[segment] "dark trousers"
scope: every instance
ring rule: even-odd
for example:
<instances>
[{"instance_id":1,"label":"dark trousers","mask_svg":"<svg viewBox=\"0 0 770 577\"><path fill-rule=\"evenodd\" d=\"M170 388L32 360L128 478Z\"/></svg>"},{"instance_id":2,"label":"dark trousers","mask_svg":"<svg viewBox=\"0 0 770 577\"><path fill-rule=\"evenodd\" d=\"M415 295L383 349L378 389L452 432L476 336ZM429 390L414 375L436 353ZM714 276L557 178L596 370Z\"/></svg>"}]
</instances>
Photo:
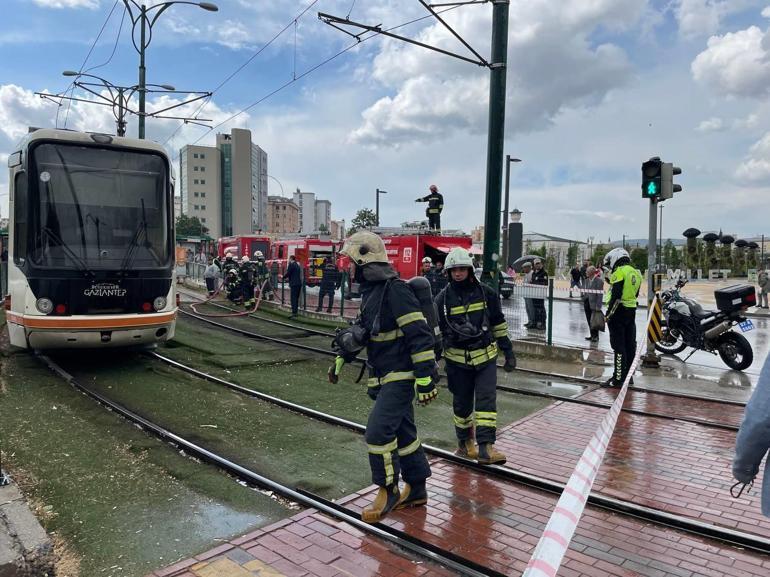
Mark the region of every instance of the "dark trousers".
<instances>
[{"instance_id":1,"label":"dark trousers","mask_svg":"<svg viewBox=\"0 0 770 577\"><path fill-rule=\"evenodd\" d=\"M440 222L440 214L436 213L429 213L428 216L429 224L429 228L433 230L440 230L441 227Z\"/></svg>"},{"instance_id":2,"label":"dark trousers","mask_svg":"<svg viewBox=\"0 0 770 577\"><path fill-rule=\"evenodd\" d=\"M494 443L496 438L496 396L497 374L496 362L491 361L480 367L463 366L450 362L446 362L446 370L449 390L453 395L453 410L456 435L460 442L472 438L472 428L475 421L477 444Z\"/></svg>"},{"instance_id":3,"label":"dark trousers","mask_svg":"<svg viewBox=\"0 0 770 577\"><path fill-rule=\"evenodd\" d=\"M365 434L373 483L379 486L387 486L398 482L400 474L405 482L414 485L422 483L431 475L430 467L421 444L418 438L414 418L414 380L387 383L382 386L369 417Z\"/></svg>"},{"instance_id":4,"label":"dark trousers","mask_svg":"<svg viewBox=\"0 0 770 577\"><path fill-rule=\"evenodd\" d=\"M539 329L544 329L546 324L547 316L545 306L545 301L542 299L533 299L533 303L535 315L535 321L534 321Z\"/></svg>"},{"instance_id":5,"label":"dark trousers","mask_svg":"<svg viewBox=\"0 0 770 577\"><path fill-rule=\"evenodd\" d=\"M216 283L217 279L215 278L204 278L205 281L208 293L210 296L213 295L216 289Z\"/></svg>"},{"instance_id":6,"label":"dark trousers","mask_svg":"<svg viewBox=\"0 0 770 577\"><path fill-rule=\"evenodd\" d=\"M591 318L593 312L590 307L589 300L585 298L583 301L585 313L590 332L590 336L593 338L598 338L599 334L599 330L591 329Z\"/></svg>"},{"instance_id":7,"label":"dark trousers","mask_svg":"<svg viewBox=\"0 0 770 577\"><path fill-rule=\"evenodd\" d=\"M299 301L301 290L301 285L297 285L295 286L290 286L290 298L292 313L294 315L298 315Z\"/></svg>"},{"instance_id":8,"label":"dark trousers","mask_svg":"<svg viewBox=\"0 0 770 577\"><path fill-rule=\"evenodd\" d=\"M328 295L329 299L328 307L326 312L332 312L332 307L333 309L335 295L334 288L330 290L322 290L319 294L319 298L317 308L316 310L319 311L323 308L324 297Z\"/></svg>"},{"instance_id":9,"label":"dark trousers","mask_svg":"<svg viewBox=\"0 0 770 577\"><path fill-rule=\"evenodd\" d=\"M254 299L254 285L247 283L242 283L243 298L244 302L248 302Z\"/></svg>"},{"instance_id":10,"label":"dark trousers","mask_svg":"<svg viewBox=\"0 0 770 577\"><path fill-rule=\"evenodd\" d=\"M628 308L619 304L607 323L610 334L610 343L614 353L614 362L613 383L616 387L622 385L628 372L636 351L636 343L635 308Z\"/></svg>"}]
</instances>

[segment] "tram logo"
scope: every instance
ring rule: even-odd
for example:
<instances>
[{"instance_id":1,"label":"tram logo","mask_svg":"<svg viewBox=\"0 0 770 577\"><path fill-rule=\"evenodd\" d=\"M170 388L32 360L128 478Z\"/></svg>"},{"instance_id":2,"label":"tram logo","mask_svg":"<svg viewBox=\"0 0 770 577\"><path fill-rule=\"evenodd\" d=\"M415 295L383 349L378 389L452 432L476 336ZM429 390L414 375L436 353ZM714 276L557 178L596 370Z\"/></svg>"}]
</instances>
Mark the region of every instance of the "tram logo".
<instances>
[{"instance_id":1,"label":"tram logo","mask_svg":"<svg viewBox=\"0 0 770 577\"><path fill-rule=\"evenodd\" d=\"M84 296L109 297L125 297L127 290L114 283L96 283L83 291Z\"/></svg>"}]
</instances>

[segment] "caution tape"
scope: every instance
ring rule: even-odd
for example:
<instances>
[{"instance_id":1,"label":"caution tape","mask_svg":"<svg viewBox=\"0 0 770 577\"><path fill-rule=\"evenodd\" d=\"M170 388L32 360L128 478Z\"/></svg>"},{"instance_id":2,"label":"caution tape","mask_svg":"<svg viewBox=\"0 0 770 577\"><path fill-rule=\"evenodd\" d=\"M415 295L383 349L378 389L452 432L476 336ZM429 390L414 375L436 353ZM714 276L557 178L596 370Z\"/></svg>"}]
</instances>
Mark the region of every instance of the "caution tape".
<instances>
[{"instance_id":1,"label":"caution tape","mask_svg":"<svg viewBox=\"0 0 770 577\"><path fill-rule=\"evenodd\" d=\"M649 318L649 322L647 328L647 332L648 340L653 343L659 342L662 338L662 309L661 302L657 294L656 294L653 301L652 312Z\"/></svg>"},{"instance_id":2,"label":"caution tape","mask_svg":"<svg viewBox=\"0 0 770 577\"><path fill-rule=\"evenodd\" d=\"M633 361L619 393L616 399L600 423L581 456L556 505L524 573L524 577L556 577L563 558L568 548L584 509L593 484L613 433L627 392L629 382L637 366L646 344L645 339L640 339ZM655 307L651 307L648 315L647 324L648 326Z\"/></svg>"}]
</instances>

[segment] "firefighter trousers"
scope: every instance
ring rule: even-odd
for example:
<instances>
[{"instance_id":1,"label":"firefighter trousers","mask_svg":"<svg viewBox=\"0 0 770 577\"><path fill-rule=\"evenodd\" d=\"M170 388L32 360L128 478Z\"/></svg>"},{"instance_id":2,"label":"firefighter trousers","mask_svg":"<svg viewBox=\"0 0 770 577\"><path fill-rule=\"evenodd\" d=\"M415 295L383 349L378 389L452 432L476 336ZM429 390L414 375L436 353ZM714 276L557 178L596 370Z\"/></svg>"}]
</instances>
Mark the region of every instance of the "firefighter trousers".
<instances>
[{"instance_id":1,"label":"firefighter trousers","mask_svg":"<svg viewBox=\"0 0 770 577\"><path fill-rule=\"evenodd\" d=\"M429 226L430 230L441 230L440 219L440 214L436 213L428 213Z\"/></svg>"},{"instance_id":2,"label":"firefighter trousers","mask_svg":"<svg viewBox=\"0 0 770 577\"><path fill-rule=\"evenodd\" d=\"M462 441L472 438L474 422L476 427L476 439L479 444L494 443L496 439L496 422L497 416L496 405L497 367L495 361L490 361L478 367L458 365L452 362L446 362L446 370L449 390L453 395L453 406L455 430L458 441Z\"/></svg>"},{"instance_id":3,"label":"firefighter trousers","mask_svg":"<svg viewBox=\"0 0 770 577\"><path fill-rule=\"evenodd\" d=\"M365 434L373 483L384 487L398 482L400 474L405 482L414 485L423 483L431 474L430 468L416 430L413 401L415 393L413 380L388 382L382 386L369 417Z\"/></svg>"},{"instance_id":4,"label":"firefighter trousers","mask_svg":"<svg viewBox=\"0 0 770 577\"><path fill-rule=\"evenodd\" d=\"M610 344L614 353L614 368L612 380L615 386L621 386L628 373L636 351L636 334L635 317L636 309L618 305L615 311L607 322L610 334Z\"/></svg>"}]
</instances>

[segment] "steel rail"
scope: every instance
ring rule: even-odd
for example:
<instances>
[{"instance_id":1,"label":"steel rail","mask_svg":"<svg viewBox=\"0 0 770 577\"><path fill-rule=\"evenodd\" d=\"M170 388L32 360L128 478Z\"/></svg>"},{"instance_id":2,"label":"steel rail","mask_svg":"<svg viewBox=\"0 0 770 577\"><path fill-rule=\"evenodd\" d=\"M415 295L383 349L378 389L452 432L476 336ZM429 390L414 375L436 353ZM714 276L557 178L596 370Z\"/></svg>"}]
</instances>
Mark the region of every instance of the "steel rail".
<instances>
[{"instance_id":1,"label":"steel rail","mask_svg":"<svg viewBox=\"0 0 770 577\"><path fill-rule=\"evenodd\" d=\"M505 577L501 573L380 523L374 525L363 522L356 512L331 503L310 493L288 487L232 461L157 424L82 384L46 355L37 355L45 364L69 384L107 408L162 439L184 449L187 453L216 466L245 482L268 489L289 500L317 510L347 523L360 530L378 537L406 550L470 577Z\"/></svg>"},{"instance_id":2,"label":"steel rail","mask_svg":"<svg viewBox=\"0 0 770 577\"><path fill-rule=\"evenodd\" d=\"M184 310L179 310L180 313L220 328L234 332L253 339L273 342L328 356L336 356L335 352L287 340L260 334L207 319ZM530 390L498 384L497 389L506 392L551 399L576 404L601 408L609 408L611 405L596 401L559 395L551 393ZM670 415L663 413L651 412L623 407L622 411L630 414L670 420L677 420L714 428L737 431L739 426L729 424L710 421L693 417ZM360 362L365 362L364 358L355 359Z\"/></svg>"},{"instance_id":3,"label":"steel rail","mask_svg":"<svg viewBox=\"0 0 770 577\"><path fill-rule=\"evenodd\" d=\"M761 536L703 522L624 500L592 492L588 498L588 504L616 513L620 513L699 536L706 537L765 553L770 553L770 540ZM325 423L343 427L363 435L366 427L361 424L313 409L236 384L185 365L156 353L149 354L172 366L210 382L216 383L251 397L266 401ZM558 495L564 490L566 484L515 470L508 467L493 465L483 465L456 455L452 452L423 443L423 448L427 453L451 462L500 479Z\"/></svg>"}]
</instances>

